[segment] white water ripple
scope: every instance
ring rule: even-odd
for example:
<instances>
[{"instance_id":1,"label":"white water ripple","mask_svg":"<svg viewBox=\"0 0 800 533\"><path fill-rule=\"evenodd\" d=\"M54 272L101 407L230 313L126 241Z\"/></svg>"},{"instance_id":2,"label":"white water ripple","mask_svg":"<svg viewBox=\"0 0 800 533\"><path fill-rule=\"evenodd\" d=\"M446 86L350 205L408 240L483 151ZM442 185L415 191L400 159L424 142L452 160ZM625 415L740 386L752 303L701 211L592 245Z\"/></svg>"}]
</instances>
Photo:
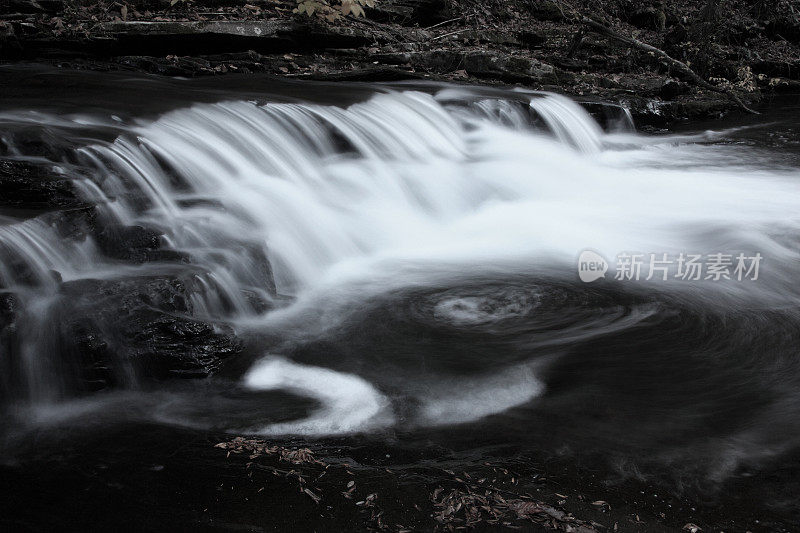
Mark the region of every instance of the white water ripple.
<instances>
[{"instance_id":1,"label":"white water ripple","mask_svg":"<svg viewBox=\"0 0 800 533\"><path fill-rule=\"evenodd\" d=\"M338 372L330 369L300 364L278 357L270 357L255 364L244 378L245 387L255 390L286 390L302 394L317 400L323 405L306 419L272 424L262 428L254 428L257 433L265 435L293 435L322 436L341 435L372 430L393 424L393 417L388 411L389 401L367 381L353 374Z\"/></svg>"}]
</instances>

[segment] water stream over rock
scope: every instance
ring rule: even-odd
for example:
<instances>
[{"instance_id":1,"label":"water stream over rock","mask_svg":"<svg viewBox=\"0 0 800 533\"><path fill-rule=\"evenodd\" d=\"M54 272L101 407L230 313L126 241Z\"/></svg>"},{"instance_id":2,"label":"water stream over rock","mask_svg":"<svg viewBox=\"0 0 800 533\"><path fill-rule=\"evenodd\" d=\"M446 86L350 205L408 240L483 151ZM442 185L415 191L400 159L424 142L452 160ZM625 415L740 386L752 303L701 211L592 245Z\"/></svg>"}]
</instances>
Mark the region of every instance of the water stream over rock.
<instances>
[{"instance_id":1,"label":"water stream over rock","mask_svg":"<svg viewBox=\"0 0 800 533\"><path fill-rule=\"evenodd\" d=\"M800 442L800 369L798 365L800 188L795 151L745 142L754 126L714 132L649 136L637 134L623 108L603 107L605 130L583 106L556 94L427 84L357 85L346 102L324 86L271 84L230 94L180 81L133 80L142 90L141 110L110 93L82 109L11 99L0 110L3 183L33 171L38 178L8 191L0 210L0 387L9 433L127 419L268 435L319 437L365 433L478 444L496 441L566 453L600 450L625 476L669 471L678 478L713 481L794 450ZM728 262L724 276L705 269L697 278L654 268L659 259L678 269L678 258L698 254L707 269L718 253ZM588 249L606 262L606 277L587 283L578 278L578 256ZM632 256L641 256L640 276L620 268ZM211 377L189 385L170 378Z\"/></svg>"}]
</instances>

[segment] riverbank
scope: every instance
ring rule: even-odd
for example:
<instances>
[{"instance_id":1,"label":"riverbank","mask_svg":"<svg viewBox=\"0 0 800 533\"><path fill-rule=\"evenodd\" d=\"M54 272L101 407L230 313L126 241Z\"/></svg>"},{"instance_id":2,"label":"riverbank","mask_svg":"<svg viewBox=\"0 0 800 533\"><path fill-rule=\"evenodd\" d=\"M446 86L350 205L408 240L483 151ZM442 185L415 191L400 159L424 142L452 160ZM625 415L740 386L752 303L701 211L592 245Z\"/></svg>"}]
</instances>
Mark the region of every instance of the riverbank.
<instances>
[{"instance_id":1,"label":"riverbank","mask_svg":"<svg viewBox=\"0 0 800 533\"><path fill-rule=\"evenodd\" d=\"M453 531L467 528L472 531L671 532L679 531L790 532L793 512L780 508L783 495L766 489L765 481L796 477L796 460L762 469L757 476L732 479L713 490L687 487L683 495L651 482L632 479L609 482L600 461L592 468L590 455L581 461L536 454L501 445L475 450L460 451L431 442L421 446L379 436L350 439L260 441L205 431L192 431L147 424L102 427L102 431L67 427L37 438L37 451L6 458L0 466L0 524L14 531L67 530L93 531L124 530L149 531Z\"/></svg>"},{"instance_id":2,"label":"riverbank","mask_svg":"<svg viewBox=\"0 0 800 533\"><path fill-rule=\"evenodd\" d=\"M679 120L717 117L739 107L728 95L704 89L656 55L588 30L575 19L575 13L592 15L620 34L653 46L694 69L714 86L731 90L747 104L756 106L778 92L800 91L800 23L779 1L774 9L760 9L743 2L730 2L715 9L712 29L702 2L626 4L623 0L596 5L590 0L570 4L548 0L479 3L471 0L384 0L366 10L366 17L341 17L333 21L291 12L296 5L293 1L242 2L225 0L168 3L164 1L100 2L15 0L0 21L0 57L4 62L33 61L69 68L109 71L116 70L189 77L261 72L285 78L336 81L388 81L416 79L515 86L560 92L576 97L618 102L629 108L639 124L663 126Z\"/></svg>"}]
</instances>

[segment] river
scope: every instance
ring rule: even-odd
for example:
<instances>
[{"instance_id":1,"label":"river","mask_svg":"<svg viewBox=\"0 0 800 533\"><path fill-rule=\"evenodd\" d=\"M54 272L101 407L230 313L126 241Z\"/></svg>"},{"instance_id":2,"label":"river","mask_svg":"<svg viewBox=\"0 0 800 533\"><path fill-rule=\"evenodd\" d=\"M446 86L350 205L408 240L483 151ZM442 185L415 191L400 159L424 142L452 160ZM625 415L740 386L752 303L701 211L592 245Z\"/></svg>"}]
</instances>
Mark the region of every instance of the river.
<instances>
[{"instance_id":1,"label":"river","mask_svg":"<svg viewBox=\"0 0 800 533\"><path fill-rule=\"evenodd\" d=\"M49 70L41 67L4 67L0 108L0 153L8 160L47 168L72 183L80 208L0 210L0 289L14 301L14 329L2 346L4 517L15 529L108 528L144 513L141 529L335 529L356 526L270 521L240 500L226 510L209 486L233 474L213 461L213 444L229 435L247 435L348 457L365 469L420 469L438 460L455 469L491 461L514 463L530 483L546 474L557 481L542 490L615 494L623 509L593 518L630 531L640 526L624 519L651 513L649 530L680 528L684 521L730 530L790 530L800 514L796 499L800 426L800 287L800 129L800 105L791 98L770 104L763 115L681 125L669 131L638 133L625 110L614 105L586 107L557 94L438 84L313 84L248 76L193 80ZM96 499L95 519L72 496L51 494L55 484ZM162 503L144 494L152 482L160 499L177 492L191 503ZM173 459L188 447L205 473L193 472L191 458ZM157 242L132 254L137 238ZM204 514L213 499L216 519Z\"/></svg>"}]
</instances>

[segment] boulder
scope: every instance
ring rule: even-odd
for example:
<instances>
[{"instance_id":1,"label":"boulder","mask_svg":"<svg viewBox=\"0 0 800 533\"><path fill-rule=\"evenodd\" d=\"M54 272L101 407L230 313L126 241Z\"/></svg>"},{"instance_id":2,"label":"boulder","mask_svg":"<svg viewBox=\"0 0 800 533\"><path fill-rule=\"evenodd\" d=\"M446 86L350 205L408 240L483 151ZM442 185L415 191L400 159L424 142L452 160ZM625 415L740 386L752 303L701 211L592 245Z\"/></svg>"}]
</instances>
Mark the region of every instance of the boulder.
<instances>
[{"instance_id":1,"label":"boulder","mask_svg":"<svg viewBox=\"0 0 800 533\"><path fill-rule=\"evenodd\" d=\"M90 390L138 379L161 380L176 377L206 377L215 372L225 359L243 351L243 343L228 325L208 322L193 316L192 294L196 289L196 278L189 274L167 277L138 277L110 280L80 280L63 283L61 287L60 316L65 317L61 327L62 344L79 364L84 382Z\"/></svg>"},{"instance_id":2,"label":"boulder","mask_svg":"<svg viewBox=\"0 0 800 533\"><path fill-rule=\"evenodd\" d=\"M135 225L128 226L110 223L106 225L94 234L96 245L104 255L112 259L138 264L147 262L158 261L188 262L189 258L177 251L161 249L161 238L163 233L156 229Z\"/></svg>"},{"instance_id":3,"label":"boulder","mask_svg":"<svg viewBox=\"0 0 800 533\"><path fill-rule=\"evenodd\" d=\"M58 209L79 207L85 205L74 192L73 179L56 170L54 166L9 159L0 159L0 207L33 210L41 210Z\"/></svg>"}]
</instances>

